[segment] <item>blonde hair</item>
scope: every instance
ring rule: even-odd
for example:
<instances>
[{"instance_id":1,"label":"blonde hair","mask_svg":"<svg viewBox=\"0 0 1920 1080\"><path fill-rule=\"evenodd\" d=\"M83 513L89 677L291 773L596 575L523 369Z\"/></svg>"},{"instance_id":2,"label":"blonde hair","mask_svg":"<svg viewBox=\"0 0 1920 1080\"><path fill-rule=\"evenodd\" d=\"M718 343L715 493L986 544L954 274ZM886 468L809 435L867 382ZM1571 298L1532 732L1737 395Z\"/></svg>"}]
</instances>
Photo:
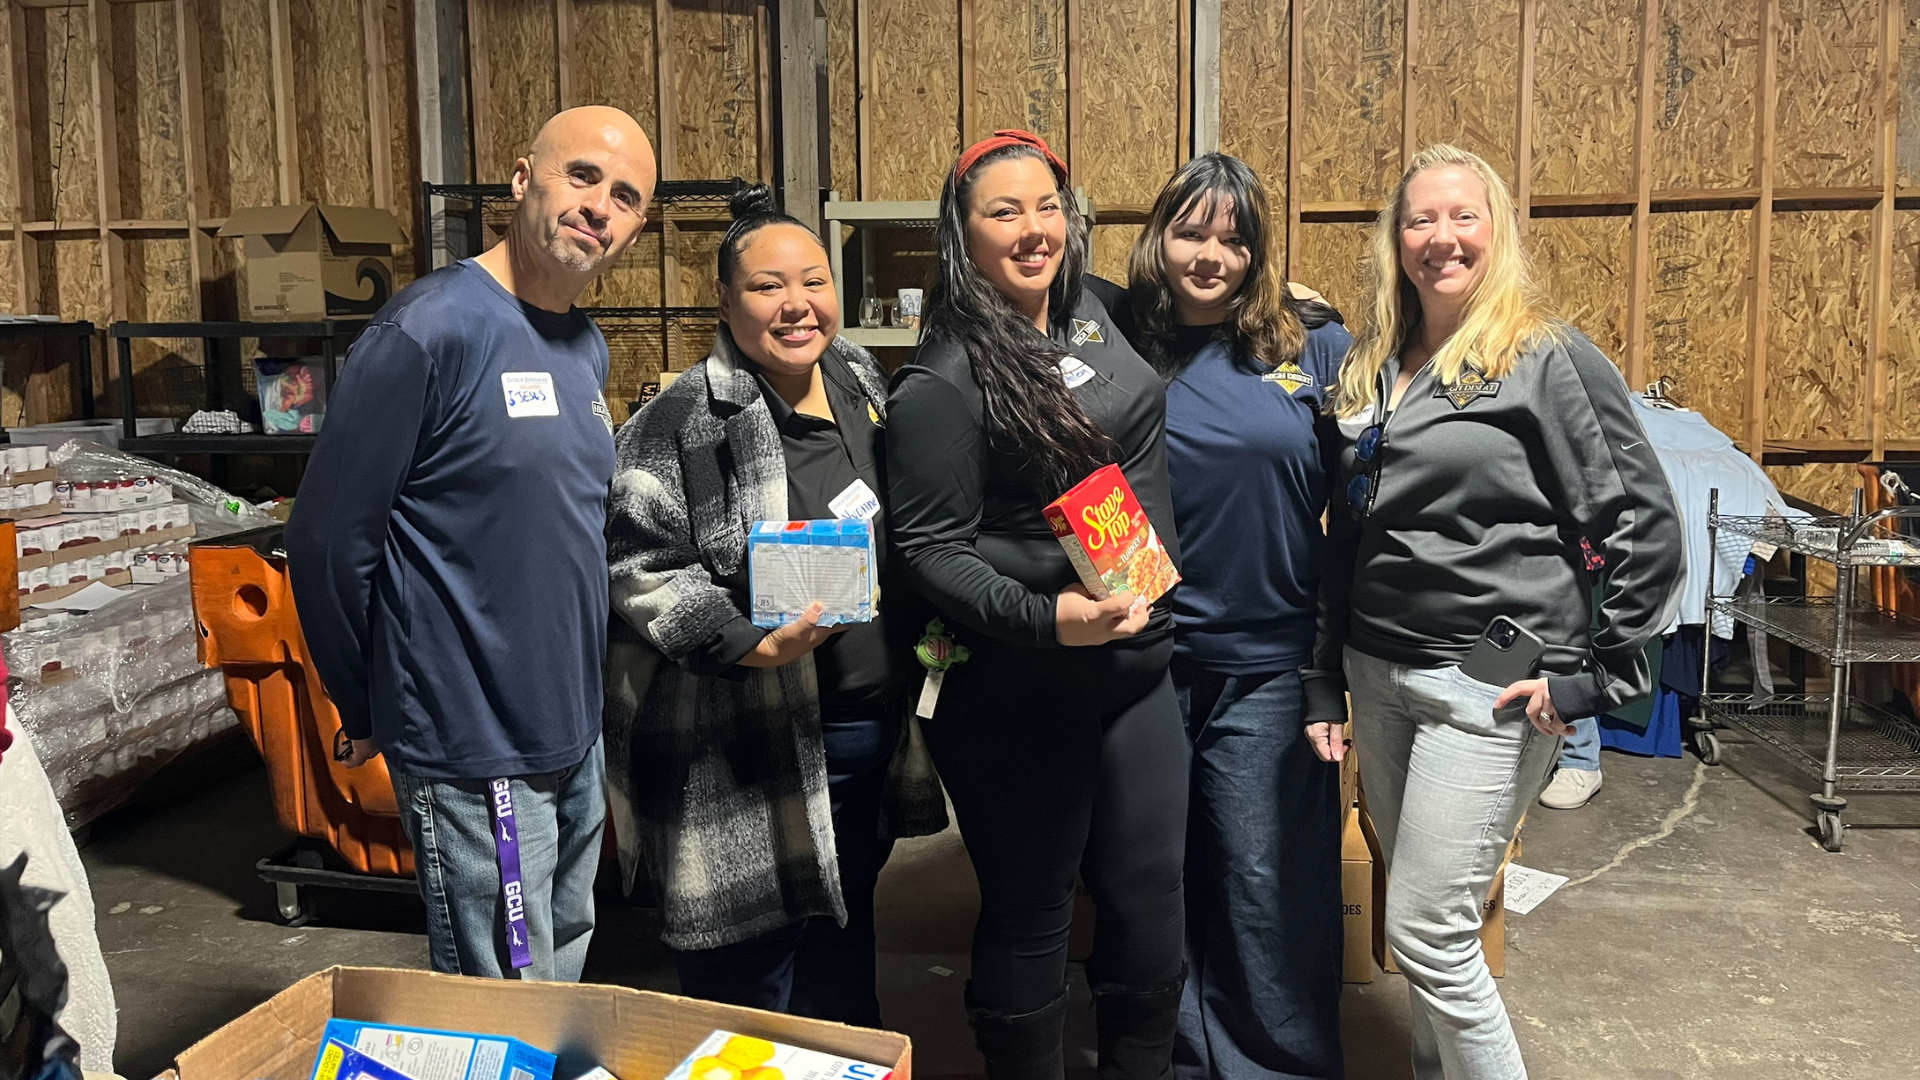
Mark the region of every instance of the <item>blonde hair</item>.
<instances>
[{"instance_id":1,"label":"blonde hair","mask_svg":"<svg viewBox=\"0 0 1920 1080\"><path fill-rule=\"evenodd\" d=\"M1492 237L1485 252L1485 273L1466 302L1459 327L1430 360L1441 383L1454 384L1469 367L1492 380L1508 375L1528 345L1541 336L1558 338L1564 331L1534 281L1529 261L1519 242L1518 213L1506 184L1479 156L1449 144L1433 144L1416 153L1377 219L1370 238L1370 251L1375 285L1371 316L1362 326L1342 364L1333 403L1336 415L1350 418L1375 404L1378 373L1387 361L1398 355L1420 320L1419 296L1399 265L1400 233L1404 224L1406 192L1413 179L1426 170L1453 166L1467 169L1480 179L1486 191Z\"/></svg>"}]
</instances>

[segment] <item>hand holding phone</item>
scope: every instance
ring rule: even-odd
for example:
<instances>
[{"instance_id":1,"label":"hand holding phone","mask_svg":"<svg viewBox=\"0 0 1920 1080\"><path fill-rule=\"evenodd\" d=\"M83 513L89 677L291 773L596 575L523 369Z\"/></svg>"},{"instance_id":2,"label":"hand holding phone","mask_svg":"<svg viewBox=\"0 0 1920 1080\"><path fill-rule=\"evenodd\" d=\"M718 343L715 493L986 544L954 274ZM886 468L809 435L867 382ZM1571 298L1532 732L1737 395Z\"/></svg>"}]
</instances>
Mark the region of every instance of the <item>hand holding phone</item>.
<instances>
[{"instance_id":1,"label":"hand holding phone","mask_svg":"<svg viewBox=\"0 0 1920 1080\"><path fill-rule=\"evenodd\" d=\"M1529 721L1544 734L1560 736L1572 735L1573 727L1559 718L1553 707L1545 679L1536 676L1546 646L1541 639L1504 615L1492 620L1461 666L1462 673L1479 682L1505 688L1494 704L1497 709L1524 700Z\"/></svg>"}]
</instances>

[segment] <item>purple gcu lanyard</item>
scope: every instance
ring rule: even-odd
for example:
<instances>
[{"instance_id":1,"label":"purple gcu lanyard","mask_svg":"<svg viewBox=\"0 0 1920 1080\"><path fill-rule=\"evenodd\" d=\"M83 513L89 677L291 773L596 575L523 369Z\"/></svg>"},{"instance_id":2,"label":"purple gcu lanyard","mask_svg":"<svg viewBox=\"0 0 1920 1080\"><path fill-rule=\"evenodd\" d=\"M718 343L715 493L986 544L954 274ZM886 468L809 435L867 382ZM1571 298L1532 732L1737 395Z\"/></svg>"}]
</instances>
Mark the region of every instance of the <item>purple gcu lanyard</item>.
<instances>
[{"instance_id":1,"label":"purple gcu lanyard","mask_svg":"<svg viewBox=\"0 0 1920 1080\"><path fill-rule=\"evenodd\" d=\"M498 778L490 781L496 816L495 841L505 903L505 927L512 967L517 970L530 966L531 959L527 938L524 901L521 878L517 823L513 808L509 778Z\"/></svg>"}]
</instances>

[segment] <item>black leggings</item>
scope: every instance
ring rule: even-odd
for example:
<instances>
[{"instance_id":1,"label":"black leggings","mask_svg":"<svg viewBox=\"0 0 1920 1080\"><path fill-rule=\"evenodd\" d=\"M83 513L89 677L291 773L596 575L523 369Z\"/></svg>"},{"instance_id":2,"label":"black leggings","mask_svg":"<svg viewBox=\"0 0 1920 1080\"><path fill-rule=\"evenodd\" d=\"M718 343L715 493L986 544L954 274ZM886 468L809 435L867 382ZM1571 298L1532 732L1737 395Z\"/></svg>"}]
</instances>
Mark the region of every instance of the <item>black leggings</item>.
<instances>
[{"instance_id":1,"label":"black leggings","mask_svg":"<svg viewBox=\"0 0 1920 1080\"><path fill-rule=\"evenodd\" d=\"M1050 1004L1063 990L1076 875L1085 881L1099 913L1087 978L1097 987L1160 988L1180 978L1183 946L1182 878L1189 747L1167 668L1173 644L1165 639L1144 645L1047 650L987 644L947 675L934 719L924 725L931 752L951 799L981 889L981 911L973 942L971 991L977 1007L1009 1014L1029 1013Z\"/></svg>"}]
</instances>

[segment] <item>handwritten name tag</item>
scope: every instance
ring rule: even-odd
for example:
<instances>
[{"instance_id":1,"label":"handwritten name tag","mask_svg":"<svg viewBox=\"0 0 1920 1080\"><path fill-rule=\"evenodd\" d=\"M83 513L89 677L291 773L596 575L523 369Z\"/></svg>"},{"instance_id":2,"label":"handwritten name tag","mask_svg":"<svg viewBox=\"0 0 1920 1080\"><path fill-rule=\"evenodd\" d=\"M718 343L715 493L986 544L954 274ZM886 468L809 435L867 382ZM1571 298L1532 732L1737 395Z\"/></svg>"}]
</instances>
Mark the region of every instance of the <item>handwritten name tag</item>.
<instances>
[{"instance_id":1,"label":"handwritten name tag","mask_svg":"<svg viewBox=\"0 0 1920 1080\"><path fill-rule=\"evenodd\" d=\"M508 416L512 418L539 417L551 417L560 415L552 376L545 372L506 372L501 375Z\"/></svg>"},{"instance_id":2,"label":"handwritten name tag","mask_svg":"<svg viewBox=\"0 0 1920 1080\"><path fill-rule=\"evenodd\" d=\"M857 479L829 503L829 509L840 519L870 520L878 512L880 505L877 496L863 480Z\"/></svg>"}]
</instances>

